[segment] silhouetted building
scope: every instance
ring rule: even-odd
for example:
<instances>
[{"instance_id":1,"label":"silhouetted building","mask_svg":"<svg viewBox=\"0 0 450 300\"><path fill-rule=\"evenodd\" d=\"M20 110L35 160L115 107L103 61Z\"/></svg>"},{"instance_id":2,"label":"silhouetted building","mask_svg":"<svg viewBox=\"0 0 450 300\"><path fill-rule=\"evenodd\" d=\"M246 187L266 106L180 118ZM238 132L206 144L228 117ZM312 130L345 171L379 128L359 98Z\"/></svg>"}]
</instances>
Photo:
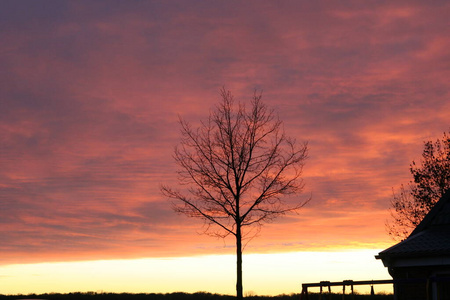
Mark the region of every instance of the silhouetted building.
<instances>
[{"instance_id":1,"label":"silhouetted building","mask_svg":"<svg viewBox=\"0 0 450 300\"><path fill-rule=\"evenodd\" d=\"M382 260L383 264L387 267L390 274L394 280L394 292L396 300L426 300L431 299L435 300L450 299L450 191L447 191L410 235L407 239L379 253L376 258Z\"/></svg>"}]
</instances>

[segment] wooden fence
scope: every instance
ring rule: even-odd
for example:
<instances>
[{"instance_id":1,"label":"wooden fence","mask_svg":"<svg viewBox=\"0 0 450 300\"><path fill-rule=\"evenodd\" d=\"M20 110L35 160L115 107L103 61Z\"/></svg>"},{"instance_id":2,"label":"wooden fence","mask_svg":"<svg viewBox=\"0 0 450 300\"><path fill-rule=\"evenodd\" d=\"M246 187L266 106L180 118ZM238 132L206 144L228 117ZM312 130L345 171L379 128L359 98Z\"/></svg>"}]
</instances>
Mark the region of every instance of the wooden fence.
<instances>
[{"instance_id":1,"label":"wooden fence","mask_svg":"<svg viewBox=\"0 0 450 300\"><path fill-rule=\"evenodd\" d=\"M346 291L346 287L350 287L350 295L354 295L354 286L363 285L371 285L371 295L374 295L374 290L373 286L379 284L393 284L395 280L367 280L361 281L345 280L341 282L322 281L318 283L306 283L302 284L302 291L300 299L303 300L308 300L308 288L313 287L320 287L320 299L325 287L328 291L330 297L331 295L331 286L342 286L342 299L345 299Z\"/></svg>"}]
</instances>

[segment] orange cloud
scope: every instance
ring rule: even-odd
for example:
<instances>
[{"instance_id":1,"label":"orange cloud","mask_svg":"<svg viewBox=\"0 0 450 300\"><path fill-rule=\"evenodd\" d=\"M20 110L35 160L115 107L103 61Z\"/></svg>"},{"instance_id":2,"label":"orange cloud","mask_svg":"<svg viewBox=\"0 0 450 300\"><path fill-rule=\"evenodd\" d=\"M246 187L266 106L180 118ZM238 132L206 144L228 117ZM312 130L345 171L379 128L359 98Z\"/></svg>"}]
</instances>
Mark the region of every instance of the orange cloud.
<instances>
[{"instance_id":1,"label":"orange cloud","mask_svg":"<svg viewBox=\"0 0 450 300\"><path fill-rule=\"evenodd\" d=\"M449 94L447 2L419 3L401 2L391 3L256 3L251 1L236 7L232 3L176 4L145 2L124 6L116 2L73 3L62 1L52 6L14 3L0 10L1 37L0 80L0 233L4 242L0 245L1 263L43 261L230 253L233 241L220 241L196 234L202 231L201 222L176 215L159 192L160 183L176 183L175 167L171 154L179 139L178 114L195 123L207 117L209 110L219 100L218 90L224 85L232 91L238 100L247 101L255 89L263 89L263 99L278 112L288 134L301 141L309 141L310 153L304 172L306 187L303 197L312 196L312 202L296 216L290 216L263 227L261 236L251 241L245 251L254 253L354 247L376 247L390 243L383 229L392 188L409 181L408 166L412 159L419 159L423 140L437 138L448 129Z\"/></svg>"}]
</instances>

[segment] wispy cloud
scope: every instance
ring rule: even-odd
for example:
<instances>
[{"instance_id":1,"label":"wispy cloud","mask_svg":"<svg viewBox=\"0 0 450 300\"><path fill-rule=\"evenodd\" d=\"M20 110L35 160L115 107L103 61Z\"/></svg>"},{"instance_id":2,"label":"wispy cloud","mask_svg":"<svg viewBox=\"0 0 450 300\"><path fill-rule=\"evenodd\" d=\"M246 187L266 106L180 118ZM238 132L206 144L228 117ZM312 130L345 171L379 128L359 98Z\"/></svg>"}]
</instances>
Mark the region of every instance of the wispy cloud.
<instances>
[{"instance_id":1,"label":"wispy cloud","mask_svg":"<svg viewBox=\"0 0 450 300\"><path fill-rule=\"evenodd\" d=\"M373 245L389 241L383 229L392 188L409 180L408 167L411 160L419 158L423 140L436 138L449 129L449 34L447 1L345 2L244 2L186 3L182 1L157 2L83 1L15 2L7 1L0 4L0 54L0 224L2 262L182 255L216 252L220 242L196 234L202 230L201 223L175 214L159 192L159 184L176 182L175 166L171 154L179 139L178 114L194 122L206 117L219 98L218 91L224 84L242 101L249 99L255 89L263 89L263 99L278 112L288 134L302 141L309 141L310 156L304 171L306 187L304 197L312 196L311 204L298 215L266 226L260 237L249 244L247 251L278 251L319 247Z\"/></svg>"}]
</instances>

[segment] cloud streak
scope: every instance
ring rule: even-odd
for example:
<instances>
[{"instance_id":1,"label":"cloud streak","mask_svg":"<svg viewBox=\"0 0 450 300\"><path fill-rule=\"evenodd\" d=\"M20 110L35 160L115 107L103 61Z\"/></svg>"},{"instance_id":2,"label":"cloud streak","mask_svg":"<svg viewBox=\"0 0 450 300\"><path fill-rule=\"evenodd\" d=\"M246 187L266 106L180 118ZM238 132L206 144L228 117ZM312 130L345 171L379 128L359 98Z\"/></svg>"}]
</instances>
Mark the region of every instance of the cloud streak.
<instances>
[{"instance_id":1,"label":"cloud streak","mask_svg":"<svg viewBox=\"0 0 450 300\"><path fill-rule=\"evenodd\" d=\"M249 100L255 88L264 90L263 99L278 112L288 134L310 144L310 157L305 168L306 196L312 194L312 202L300 214L265 226L260 237L248 245L247 252L267 252L338 247L364 247L390 243L383 229L392 188L409 180L408 167L411 160L419 158L423 140L439 138L448 128L449 31L447 22L450 8L446 1L420 2L301 2L244 2L187 3L180 1L159 2L81 1L75 3L64 1L7 1L0 4L1 43L0 48L0 201L1 263L85 259L183 255L230 251L220 242L196 234L202 230L201 223L175 214L159 192L159 184L176 182L175 166L171 154L179 139L178 114L194 123L205 118L218 99L218 91L224 84L241 101Z\"/></svg>"}]
</instances>

